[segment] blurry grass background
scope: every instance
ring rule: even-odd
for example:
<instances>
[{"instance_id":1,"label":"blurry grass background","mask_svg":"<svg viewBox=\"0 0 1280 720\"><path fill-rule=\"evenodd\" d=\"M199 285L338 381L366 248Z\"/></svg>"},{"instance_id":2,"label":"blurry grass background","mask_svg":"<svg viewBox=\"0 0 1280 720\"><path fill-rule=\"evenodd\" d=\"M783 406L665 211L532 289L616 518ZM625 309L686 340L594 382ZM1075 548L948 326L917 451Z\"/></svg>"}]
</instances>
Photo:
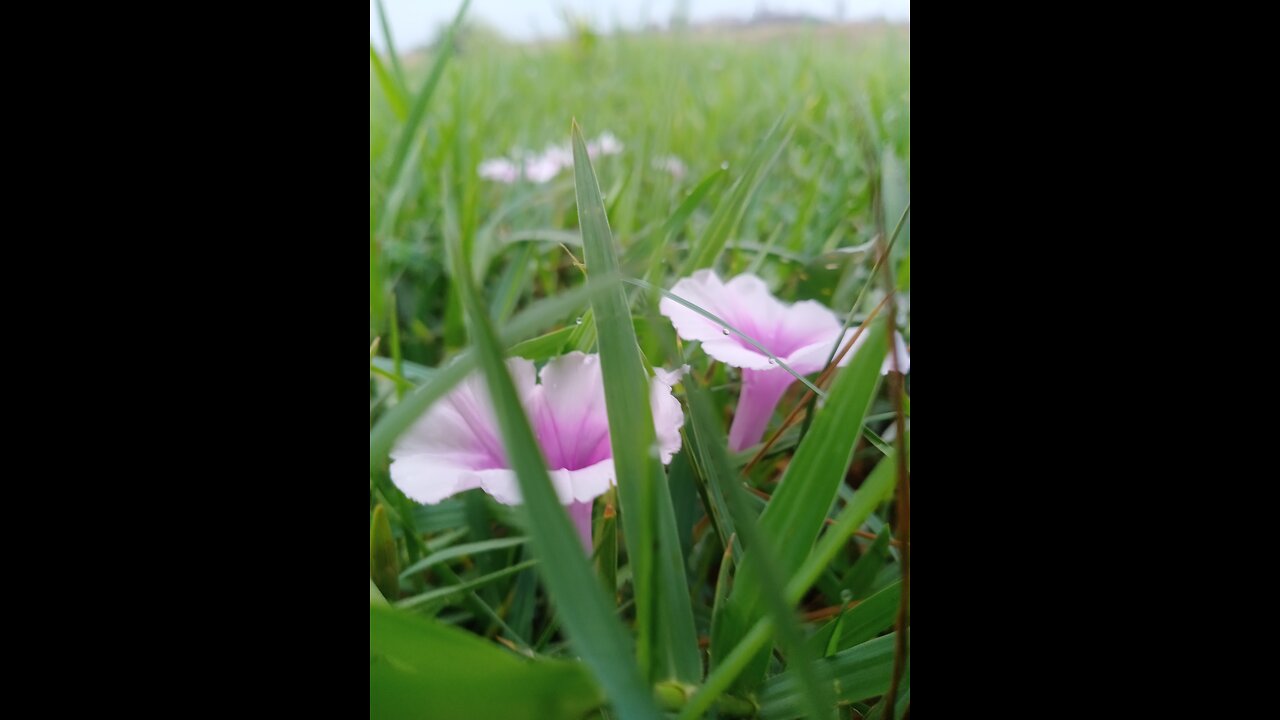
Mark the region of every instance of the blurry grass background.
<instances>
[{"instance_id":1,"label":"blurry grass background","mask_svg":"<svg viewBox=\"0 0 1280 720\"><path fill-rule=\"evenodd\" d=\"M592 161L623 273L669 289L709 234L724 234L724 252L712 256L721 277L756 271L786 301L813 298L858 321L885 296L885 287L871 272L877 254L910 204L910 28L888 24L797 26L603 36L580 24L565 41L518 45L464 19L451 42L442 36L432 48L399 56L370 48L371 646L401 647L393 664L413 663L436 684L382 679L372 715L413 717L415 698L446 704L490 661L482 650L540 657L535 675L511 665L506 691L529 706L519 709L486 696L478 705L435 706L435 717L514 717L649 716L644 704L598 710L606 696L580 665L547 665L548 658L588 655L570 650L561 621L540 582L526 508L505 507L474 491L430 507L410 502L388 481L385 428L415 416L412 390L440 376L439 366L477 341L468 335L466 283L455 282L455 272L468 272L502 343L537 361L573 349L598 351L588 296L579 264L585 256L572 166L544 185L481 180L475 168L484 159L568 144L574 117L588 139L609 131L625 145L624 152ZM894 652L891 630L901 594L900 549L889 541L895 510L885 501L893 476L893 406L881 384L864 416L867 431L844 474L814 467L839 484L836 506L819 510L829 525L844 517L859 539L835 545L809 585L789 584L787 602L803 615L792 640L768 661L765 679L740 679L703 698L713 713L790 717L805 715L813 674L796 657L828 658L812 668L842 680L835 697L853 713L874 714L888 685ZM739 508L717 488L717 474L737 474L753 453L693 452L701 443L720 442L737 396L737 374L676 343L668 322L654 314L657 294L628 285L637 340L647 364L673 367L691 361L698 379L686 401L691 412L702 407L701 436L686 421L686 448L666 472L675 516L672 544L680 552L704 667L713 618L733 576L713 508L753 525L794 455L803 426L794 427L747 476ZM597 556L592 564L623 627L637 626L635 586L614 492L596 504ZM887 262L899 291L896 323L909 340L910 215L906 216ZM639 671L643 681L658 686L657 704L678 712L705 678L668 675L657 661ZM417 631L428 648L457 645L458 658L477 652L475 664L443 662L408 639ZM736 618L729 643L758 631L752 617ZM677 178L654 161L678 157L688 170ZM909 667L899 690L898 718L909 703ZM779 408L785 415L805 389L797 383ZM802 570L790 559L775 569L792 578ZM791 548L779 556L812 560L808 550ZM419 616L385 615L389 603ZM449 246L467 261L450 263ZM874 483L874 497L854 499ZM613 671L591 668L597 681Z\"/></svg>"},{"instance_id":2,"label":"blurry grass background","mask_svg":"<svg viewBox=\"0 0 1280 720\"><path fill-rule=\"evenodd\" d=\"M378 228L377 276L371 275L371 338L388 333L392 293L401 326L404 358L432 366L464 343L460 312L449 313L441 220L444 185L455 195L463 237L474 237L478 273L491 285L513 260L534 264L508 308L576 282L569 257L558 245L576 225L571 171L564 171L547 185L507 185L481 180L474 169L483 159L508 155L516 148L539 150L553 144L567 144L569 119L576 116L590 138L609 130L626 145L623 154L596 160L614 234L624 249L657 230L697 181L726 163L732 179L781 113L796 107L795 132L779 160L763 180L733 240L751 249L732 254L722 274L750 268L761 245L771 244L777 254L759 269L768 280L793 285L800 296L816 296L839 311L847 308L864 277L843 272L861 256L829 254L832 250L864 245L899 217L907 202L910 172L909 31L896 25L743 30L736 34L600 37L583 28L565 42L535 46L506 44L488 32L462 32L424 117L418 162L423 170L409 177L394 218ZM407 100L393 99L370 67L370 213L395 185L385 173ZM730 183L715 188L667 255L679 259L681 245L696 236ZM403 60L406 84L416 91L434 58L419 52ZM689 168L682 181L653 166L654 158L676 156ZM895 249L900 256L909 249L910 221ZM845 282L824 281L833 274Z\"/></svg>"}]
</instances>

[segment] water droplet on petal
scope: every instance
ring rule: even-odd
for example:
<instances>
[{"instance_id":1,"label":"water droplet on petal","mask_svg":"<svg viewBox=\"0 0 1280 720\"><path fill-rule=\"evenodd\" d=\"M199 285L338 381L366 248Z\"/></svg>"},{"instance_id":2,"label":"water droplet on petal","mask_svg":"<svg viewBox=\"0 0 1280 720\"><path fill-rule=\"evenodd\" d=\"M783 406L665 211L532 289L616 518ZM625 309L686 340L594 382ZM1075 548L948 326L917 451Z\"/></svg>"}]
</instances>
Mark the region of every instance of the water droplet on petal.
<instances>
[{"instance_id":1,"label":"water droplet on petal","mask_svg":"<svg viewBox=\"0 0 1280 720\"><path fill-rule=\"evenodd\" d=\"M769 357L768 362L771 366L772 365L776 364L774 359Z\"/></svg>"},{"instance_id":2,"label":"water droplet on petal","mask_svg":"<svg viewBox=\"0 0 1280 720\"><path fill-rule=\"evenodd\" d=\"M722 330L723 334L727 336L730 335L730 331L726 328L725 328L723 329Z\"/></svg>"}]
</instances>

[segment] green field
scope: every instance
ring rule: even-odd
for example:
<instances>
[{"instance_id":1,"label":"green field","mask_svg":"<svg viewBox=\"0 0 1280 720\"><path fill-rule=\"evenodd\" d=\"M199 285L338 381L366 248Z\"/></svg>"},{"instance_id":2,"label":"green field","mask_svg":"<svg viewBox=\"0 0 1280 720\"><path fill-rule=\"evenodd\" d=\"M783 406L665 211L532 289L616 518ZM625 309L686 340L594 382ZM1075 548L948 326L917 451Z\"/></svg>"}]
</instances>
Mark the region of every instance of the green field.
<instances>
[{"instance_id":1,"label":"green field","mask_svg":"<svg viewBox=\"0 0 1280 720\"><path fill-rule=\"evenodd\" d=\"M370 715L377 718L885 717L891 686L894 717L904 717L910 705L909 629L907 474L896 459L909 449L909 375L882 374L882 364L908 361L889 339L889 321L910 342L910 35L906 26L874 25L758 27L726 31L607 36L581 28L565 42L515 45L466 23L428 51L370 54ZM586 504L594 552L587 554L559 497L555 464L547 440L543 420L521 410L522 388L503 356L554 366L575 351L599 355L616 486ZM390 472L389 452L417 429L424 442L447 442L422 429L451 393L477 381L487 388L494 458L510 470L523 504L498 503L489 484L427 504L411 499ZM669 299L678 281L708 267L724 280L752 273L783 303L816 300L854 330L872 314L840 369L822 372L841 344L837 335L810 372L783 338L795 319L770 330L768 313L728 297ZM753 438L740 450L727 438L756 372L791 383L779 403L761 417L766 449ZM556 147L571 161L545 182L482 178L481 163L496 158L533 159ZM669 391L679 417L678 453L660 458L663 428L648 373L686 365L690 371ZM710 312L726 340L676 331L668 315ZM769 357L759 372L711 357L724 352ZM620 152L593 152L606 132L621 144ZM466 435L474 423L447 426Z\"/></svg>"}]
</instances>

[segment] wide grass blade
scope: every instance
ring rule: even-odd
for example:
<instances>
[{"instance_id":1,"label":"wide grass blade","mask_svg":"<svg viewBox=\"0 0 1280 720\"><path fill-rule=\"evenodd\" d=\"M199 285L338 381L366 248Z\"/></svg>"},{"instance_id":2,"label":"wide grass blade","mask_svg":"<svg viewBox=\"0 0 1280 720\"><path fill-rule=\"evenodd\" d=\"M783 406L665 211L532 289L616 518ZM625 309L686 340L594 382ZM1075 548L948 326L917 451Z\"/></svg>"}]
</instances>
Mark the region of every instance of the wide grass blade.
<instances>
[{"instance_id":1,"label":"wide grass blade","mask_svg":"<svg viewBox=\"0 0 1280 720\"><path fill-rule=\"evenodd\" d=\"M508 460L516 473L529 522L528 528L535 556L544 560L538 567L570 641L606 691L621 719L656 718L651 688L644 683L632 657L631 644L590 567L581 542L551 482L546 465L506 365L499 340L473 283L469 262L455 235L446 247L463 303L478 362L483 370ZM621 291L615 280L614 291Z\"/></svg>"},{"instance_id":2,"label":"wide grass blade","mask_svg":"<svg viewBox=\"0 0 1280 720\"><path fill-rule=\"evenodd\" d=\"M402 85L398 83L391 77L372 43L370 43L370 61L373 67L380 86L392 111L398 120L402 121L406 118L407 112L404 103ZM398 58L394 61L398 64Z\"/></svg>"},{"instance_id":3,"label":"wide grass blade","mask_svg":"<svg viewBox=\"0 0 1280 720\"><path fill-rule=\"evenodd\" d=\"M866 642L894 624L901 592L901 581L896 581L862 601L816 632L807 641L811 647L825 649L834 641L835 652Z\"/></svg>"},{"instance_id":4,"label":"wide grass blade","mask_svg":"<svg viewBox=\"0 0 1280 720\"><path fill-rule=\"evenodd\" d=\"M582 663L545 659L527 660L461 630L370 602L370 718L380 720L420 720L426 716L435 720L469 720L484 717L512 720L579 719L604 702L604 696Z\"/></svg>"},{"instance_id":5,"label":"wide grass blade","mask_svg":"<svg viewBox=\"0 0 1280 720\"><path fill-rule=\"evenodd\" d=\"M624 534L631 563L637 610L637 658L652 680L672 677L693 683L702 673L689 593L670 494L658 455L650 402L649 378L644 368L625 291L617 285L592 297L592 314L596 328ZM598 286L604 277L618 273L619 263L598 182L580 129L575 121L571 130L574 160L575 187L589 286Z\"/></svg>"},{"instance_id":6,"label":"wide grass blade","mask_svg":"<svg viewBox=\"0 0 1280 720\"><path fill-rule=\"evenodd\" d=\"M838 690L839 700L845 703L863 700L883 694L888 688L891 679L895 637L892 633L839 653L821 661L833 678L833 684ZM804 691L797 677L792 672L785 672L767 681L759 695L759 717L763 720L787 720L803 717Z\"/></svg>"},{"instance_id":7,"label":"wide grass blade","mask_svg":"<svg viewBox=\"0 0 1280 720\"><path fill-rule=\"evenodd\" d=\"M402 95L406 86L404 73L399 59L399 55L394 41L390 23L387 18L383 0L376 0L376 5L379 21L388 55L391 61L398 87Z\"/></svg>"}]
</instances>

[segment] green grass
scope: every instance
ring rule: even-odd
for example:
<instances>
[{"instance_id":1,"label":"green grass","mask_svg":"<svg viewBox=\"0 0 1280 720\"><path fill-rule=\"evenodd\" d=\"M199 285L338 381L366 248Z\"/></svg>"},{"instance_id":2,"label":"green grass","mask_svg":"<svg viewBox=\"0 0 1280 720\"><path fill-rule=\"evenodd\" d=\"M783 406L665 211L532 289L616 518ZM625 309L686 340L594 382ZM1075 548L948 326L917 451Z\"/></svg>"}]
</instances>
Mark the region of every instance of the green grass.
<instances>
[{"instance_id":1,"label":"green grass","mask_svg":"<svg viewBox=\"0 0 1280 720\"><path fill-rule=\"evenodd\" d=\"M370 345L370 717L529 717L562 718L833 717L837 707L885 714L882 697L893 684L900 605L909 605L897 533L900 441L890 387L878 374L888 341L883 311L850 363L821 386L812 410L745 472L755 452L729 453L724 436L740 390L738 372L709 360L696 343L681 342L655 308L678 277L709 266L725 277L755 271L786 301L815 299L856 324L896 286L897 328L910 340L910 44L906 28L792 29L771 35L576 37L560 44L509 45L464 24L438 51L397 57L370 51ZM600 353L619 486L595 503L597 556L587 558L555 493L502 359L516 354L540 363L573 349ZM477 490L428 507L409 500L389 479L387 454L401 432L471 372L483 373L492 387L502 438L527 504L505 507ZM668 468L656 461L645 369L687 364L693 373L675 391L685 410L684 447ZM479 179L475 166L488 158L572 143L576 162L547 184L501 184ZM588 160L584 141L609 131L625 144L624 153ZM902 656L893 715L900 719L910 703L909 657ZM806 387L797 381L781 403L768 434L803 400ZM678 179L654 164L665 155L681 158L688 172ZM879 270L876 255L892 239L892 251Z\"/></svg>"}]
</instances>

